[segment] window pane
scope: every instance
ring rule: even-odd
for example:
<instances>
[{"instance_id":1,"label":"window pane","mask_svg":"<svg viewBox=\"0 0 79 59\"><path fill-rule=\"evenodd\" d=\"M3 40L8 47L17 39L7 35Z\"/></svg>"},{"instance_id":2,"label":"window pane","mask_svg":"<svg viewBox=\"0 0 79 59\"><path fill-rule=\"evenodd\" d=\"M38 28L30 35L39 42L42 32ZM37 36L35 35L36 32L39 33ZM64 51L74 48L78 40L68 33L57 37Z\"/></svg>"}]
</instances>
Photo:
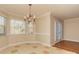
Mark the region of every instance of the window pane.
<instances>
[{"instance_id":1,"label":"window pane","mask_svg":"<svg viewBox=\"0 0 79 59\"><path fill-rule=\"evenodd\" d=\"M5 25L5 18L1 16L0 17L0 34L4 34L5 33L4 29Z\"/></svg>"},{"instance_id":2,"label":"window pane","mask_svg":"<svg viewBox=\"0 0 79 59\"><path fill-rule=\"evenodd\" d=\"M12 20L11 21L11 34L25 34L25 22L24 21Z\"/></svg>"},{"instance_id":3,"label":"window pane","mask_svg":"<svg viewBox=\"0 0 79 59\"><path fill-rule=\"evenodd\" d=\"M28 26L29 26L29 33L33 33L33 23L31 21Z\"/></svg>"}]
</instances>

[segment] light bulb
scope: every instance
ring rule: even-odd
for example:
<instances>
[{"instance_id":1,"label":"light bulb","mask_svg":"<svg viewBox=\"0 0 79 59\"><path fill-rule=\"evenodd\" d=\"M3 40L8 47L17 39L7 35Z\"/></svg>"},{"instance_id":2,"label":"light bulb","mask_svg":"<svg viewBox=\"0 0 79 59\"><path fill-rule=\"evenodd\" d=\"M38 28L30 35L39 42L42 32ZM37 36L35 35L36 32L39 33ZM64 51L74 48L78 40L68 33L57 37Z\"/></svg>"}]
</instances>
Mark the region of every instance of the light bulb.
<instances>
[{"instance_id":1,"label":"light bulb","mask_svg":"<svg viewBox=\"0 0 79 59\"><path fill-rule=\"evenodd\" d=\"M33 18L35 19L36 17L34 14Z\"/></svg>"},{"instance_id":2,"label":"light bulb","mask_svg":"<svg viewBox=\"0 0 79 59\"><path fill-rule=\"evenodd\" d=\"M27 19L29 16L30 15L27 15Z\"/></svg>"},{"instance_id":3,"label":"light bulb","mask_svg":"<svg viewBox=\"0 0 79 59\"><path fill-rule=\"evenodd\" d=\"M26 19L26 16L24 16L24 19Z\"/></svg>"}]
</instances>

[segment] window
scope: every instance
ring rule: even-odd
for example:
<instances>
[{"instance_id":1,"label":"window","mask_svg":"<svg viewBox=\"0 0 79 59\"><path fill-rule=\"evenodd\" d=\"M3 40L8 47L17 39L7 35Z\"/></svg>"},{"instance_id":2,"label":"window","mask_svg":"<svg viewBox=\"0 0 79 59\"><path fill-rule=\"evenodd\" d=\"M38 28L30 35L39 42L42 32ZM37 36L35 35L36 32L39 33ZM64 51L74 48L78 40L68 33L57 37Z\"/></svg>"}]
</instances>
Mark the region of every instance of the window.
<instances>
[{"instance_id":1,"label":"window","mask_svg":"<svg viewBox=\"0 0 79 59\"><path fill-rule=\"evenodd\" d=\"M28 25L29 29L29 33L33 33L33 23L31 21Z\"/></svg>"},{"instance_id":2,"label":"window","mask_svg":"<svg viewBox=\"0 0 79 59\"><path fill-rule=\"evenodd\" d=\"M25 22L24 21L16 20L11 20L11 28L10 26L11 30L11 34L25 34Z\"/></svg>"},{"instance_id":3,"label":"window","mask_svg":"<svg viewBox=\"0 0 79 59\"><path fill-rule=\"evenodd\" d=\"M1 16L0 17L0 34L5 34L5 18Z\"/></svg>"}]
</instances>

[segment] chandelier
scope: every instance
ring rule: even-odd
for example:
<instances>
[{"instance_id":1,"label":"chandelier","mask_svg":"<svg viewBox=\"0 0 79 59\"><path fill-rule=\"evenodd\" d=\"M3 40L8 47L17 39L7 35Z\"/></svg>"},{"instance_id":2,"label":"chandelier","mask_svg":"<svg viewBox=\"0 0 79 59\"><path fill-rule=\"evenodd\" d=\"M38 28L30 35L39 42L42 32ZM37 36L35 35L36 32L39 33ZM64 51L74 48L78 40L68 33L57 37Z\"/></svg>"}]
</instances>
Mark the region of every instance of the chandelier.
<instances>
[{"instance_id":1,"label":"chandelier","mask_svg":"<svg viewBox=\"0 0 79 59\"><path fill-rule=\"evenodd\" d=\"M28 22L28 24L32 22L34 23L36 18L35 15L32 14L31 10L32 4L28 4L29 8L29 14L26 16L24 16L24 20Z\"/></svg>"}]
</instances>

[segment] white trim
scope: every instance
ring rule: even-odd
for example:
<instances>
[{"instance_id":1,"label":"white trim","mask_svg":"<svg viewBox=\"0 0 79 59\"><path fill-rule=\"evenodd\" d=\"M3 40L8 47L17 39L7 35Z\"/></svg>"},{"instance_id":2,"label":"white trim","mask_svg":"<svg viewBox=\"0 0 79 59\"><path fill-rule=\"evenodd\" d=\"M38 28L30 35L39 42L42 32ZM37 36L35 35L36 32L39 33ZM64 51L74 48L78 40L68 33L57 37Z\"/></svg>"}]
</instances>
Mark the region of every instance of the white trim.
<instances>
[{"instance_id":1,"label":"white trim","mask_svg":"<svg viewBox=\"0 0 79 59\"><path fill-rule=\"evenodd\" d=\"M48 33L35 33L33 34L40 35L45 35L50 36L50 34Z\"/></svg>"},{"instance_id":2,"label":"white trim","mask_svg":"<svg viewBox=\"0 0 79 59\"><path fill-rule=\"evenodd\" d=\"M51 47L51 44L49 44L39 41L39 43L45 46Z\"/></svg>"},{"instance_id":3,"label":"white trim","mask_svg":"<svg viewBox=\"0 0 79 59\"><path fill-rule=\"evenodd\" d=\"M50 44L42 43L41 44L45 46L51 47L51 45Z\"/></svg>"},{"instance_id":4,"label":"white trim","mask_svg":"<svg viewBox=\"0 0 79 59\"><path fill-rule=\"evenodd\" d=\"M70 41L79 42L77 38L77 40L67 39L61 39L64 40Z\"/></svg>"},{"instance_id":5,"label":"white trim","mask_svg":"<svg viewBox=\"0 0 79 59\"><path fill-rule=\"evenodd\" d=\"M51 15L51 12L49 11L41 15L39 15L39 19L41 17L43 17L47 15Z\"/></svg>"}]
</instances>

